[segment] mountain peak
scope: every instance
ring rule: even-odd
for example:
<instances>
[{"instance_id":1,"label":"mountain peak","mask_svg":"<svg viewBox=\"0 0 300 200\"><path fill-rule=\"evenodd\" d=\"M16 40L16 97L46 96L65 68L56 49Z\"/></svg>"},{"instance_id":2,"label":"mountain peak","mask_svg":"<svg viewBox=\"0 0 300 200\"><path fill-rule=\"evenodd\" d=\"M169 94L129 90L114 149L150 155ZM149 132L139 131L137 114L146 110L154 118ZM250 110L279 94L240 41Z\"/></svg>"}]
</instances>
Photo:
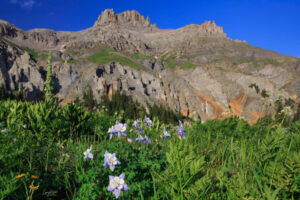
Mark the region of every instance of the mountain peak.
<instances>
[{"instance_id":1,"label":"mountain peak","mask_svg":"<svg viewBox=\"0 0 300 200\"><path fill-rule=\"evenodd\" d=\"M152 27L156 27L156 25L152 25L150 22L150 21L149 17L146 18L139 13L138 11L134 10L130 11L126 11L116 15L113 9L107 9L102 12L102 13L98 18L94 25L95 26L100 26L112 24L129 26L134 27L147 27L151 28Z\"/></svg>"}]
</instances>

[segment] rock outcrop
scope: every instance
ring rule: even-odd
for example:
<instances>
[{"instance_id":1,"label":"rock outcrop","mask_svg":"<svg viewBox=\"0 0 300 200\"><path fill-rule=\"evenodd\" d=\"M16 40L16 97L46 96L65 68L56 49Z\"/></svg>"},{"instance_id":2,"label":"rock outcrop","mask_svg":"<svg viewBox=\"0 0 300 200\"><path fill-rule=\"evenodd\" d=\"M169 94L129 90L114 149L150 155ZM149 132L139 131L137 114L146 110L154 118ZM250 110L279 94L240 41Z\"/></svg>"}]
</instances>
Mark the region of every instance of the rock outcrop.
<instances>
[{"instance_id":1,"label":"rock outcrop","mask_svg":"<svg viewBox=\"0 0 300 200\"><path fill-rule=\"evenodd\" d=\"M94 26L98 26L111 25L111 24L125 26L129 27L148 28L156 28L156 25L152 25L148 16L146 19L138 12L134 10L130 11L126 11L122 13L116 15L113 9L106 9L99 17L97 21L95 22Z\"/></svg>"},{"instance_id":2,"label":"rock outcrop","mask_svg":"<svg viewBox=\"0 0 300 200\"><path fill-rule=\"evenodd\" d=\"M13 47L6 43L7 42L0 41L0 85L3 85L7 90L18 91L23 90L27 95L28 99L33 100L38 99L40 95L41 91L43 91L44 85L44 81L40 72L36 65L36 63L31 59L29 54L25 51L17 47Z\"/></svg>"},{"instance_id":3,"label":"rock outcrop","mask_svg":"<svg viewBox=\"0 0 300 200\"><path fill-rule=\"evenodd\" d=\"M113 90L123 90L144 105L156 103L166 105L175 111L196 119L200 118L204 121L213 118L222 118L234 115L254 121L266 113L261 96L248 86L252 83L256 83L261 89L266 89L271 95L268 101L273 102L281 95L300 103L300 63L299 59L278 54L274 52L251 46L245 42L233 41L227 37L222 28L209 21L199 25L189 25L179 29L160 29L150 23L150 19L144 17L136 11L126 11L117 15L111 8L101 14L93 27L85 30L74 32L56 31L45 29L36 29L24 31L5 21L0 21L0 85L4 84L7 90L24 90L30 99L38 98L44 86L46 70L46 60L41 56L49 51L53 51L53 71L55 91L56 96L66 103L80 97L87 86L91 86L95 96L98 100L101 95L111 95ZM89 56L101 51L111 50L110 57L122 57L105 64L98 64L90 61ZM39 57L34 60L28 52L28 47L38 52ZM140 70L130 67L130 63L140 66ZM120 60L126 60L125 64L120 64ZM266 111L271 112L272 108ZM27 47L25 52L23 47Z\"/></svg>"}]
</instances>

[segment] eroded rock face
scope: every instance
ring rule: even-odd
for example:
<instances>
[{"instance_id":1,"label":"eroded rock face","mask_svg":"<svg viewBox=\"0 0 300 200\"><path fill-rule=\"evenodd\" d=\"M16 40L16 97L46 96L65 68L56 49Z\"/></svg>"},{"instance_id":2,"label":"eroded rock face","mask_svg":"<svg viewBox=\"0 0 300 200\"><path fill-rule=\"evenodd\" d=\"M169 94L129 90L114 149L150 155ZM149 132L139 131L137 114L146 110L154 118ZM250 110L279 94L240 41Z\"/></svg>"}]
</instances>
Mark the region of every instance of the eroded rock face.
<instances>
[{"instance_id":1,"label":"eroded rock face","mask_svg":"<svg viewBox=\"0 0 300 200\"><path fill-rule=\"evenodd\" d=\"M265 114L261 96L248 86L254 82L261 88L271 92L270 102L275 101L280 94L289 97L300 103L300 59L289 57L255 47L249 46L245 42L233 41L227 37L222 28L209 21L199 25L189 25L176 30L162 30L151 24L149 19L144 17L136 11L127 11L116 15L112 9L107 9L100 15L94 26L85 30L74 32L57 32L46 29L35 29L28 31L24 31L7 22L0 21L0 34L5 40L0 39L0 84L4 84L8 90L24 90L30 99L36 99L44 88L47 61L39 59L36 63L27 52L16 46L24 46L38 50L53 51L53 77L56 96L66 104L77 97L81 97L87 86L91 86L97 100L103 95L112 95L114 90L124 91L143 105L157 103L166 105L175 111L196 119L200 118L204 121L208 119L227 117L231 115L235 115L254 121ZM114 62L101 65L90 62L86 58L99 44L107 46L115 50L117 54L132 60L129 55L134 53L147 57L136 61L143 66L144 70L137 70ZM68 51L77 51L83 53L78 55L70 55ZM169 62L177 62L172 68L168 67ZM177 65L188 66L183 70ZM195 63L195 67L189 67L189 63ZM12 46L6 39L17 44Z\"/></svg>"},{"instance_id":2,"label":"eroded rock face","mask_svg":"<svg viewBox=\"0 0 300 200\"><path fill-rule=\"evenodd\" d=\"M148 28L153 27L151 28L156 28L156 26L151 24L150 25L150 20L148 16L146 19L138 12L134 10L130 11L126 11L122 13L116 15L113 9L106 9L99 17L94 26L100 26L107 25L111 24L122 25L137 27L141 27Z\"/></svg>"},{"instance_id":3,"label":"eroded rock face","mask_svg":"<svg viewBox=\"0 0 300 200\"><path fill-rule=\"evenodd\" d=\"M33 100L39 98L41 90L43 92L44 82L38 68L37 69L36 63L32 60L27 52L22 50L17 47L13 47L2 41L0 41L0 85L4 85L7 90L18 91L22 90L28 95L28 99Z\"/></svg>"}]
</instances>

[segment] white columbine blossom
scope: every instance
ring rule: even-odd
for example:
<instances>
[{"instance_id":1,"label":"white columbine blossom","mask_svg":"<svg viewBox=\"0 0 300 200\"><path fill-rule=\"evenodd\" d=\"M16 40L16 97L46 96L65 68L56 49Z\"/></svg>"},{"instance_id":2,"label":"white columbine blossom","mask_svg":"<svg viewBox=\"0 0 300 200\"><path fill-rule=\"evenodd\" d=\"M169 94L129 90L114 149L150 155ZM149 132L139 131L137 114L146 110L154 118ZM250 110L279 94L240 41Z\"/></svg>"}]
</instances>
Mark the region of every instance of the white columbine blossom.
<instances>
[{"instance_id":1,"label":"white columbine blossom","mask_svg":"<svg viewBox=\"0 0 300 200\"><path fill-rule=\"evenodd\" d=\"M86 160L86 158L94 159L93 158L93 154L91 152L92 148L92 144L89 149L87 149L84 153L84 160Z\"/></svg>"}]
</instances>

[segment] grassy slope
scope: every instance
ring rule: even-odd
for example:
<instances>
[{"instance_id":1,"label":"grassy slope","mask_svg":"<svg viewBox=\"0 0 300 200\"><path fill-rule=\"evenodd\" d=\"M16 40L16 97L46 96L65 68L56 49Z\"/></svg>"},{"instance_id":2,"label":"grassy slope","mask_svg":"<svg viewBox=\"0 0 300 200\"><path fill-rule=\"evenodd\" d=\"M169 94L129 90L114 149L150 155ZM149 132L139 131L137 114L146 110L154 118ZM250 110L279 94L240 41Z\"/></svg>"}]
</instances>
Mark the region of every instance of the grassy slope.
<instances>
[{"instance_id":1,"label":"grassy slope","mask_svg":"<svg viewBox=\"0 0 300 200\"><path fill-rule=\"evenodd\" d=\"M118 55L110 49L109 48L105 48L86 58L89 60L96 63L101 64L106 64L112 62L118 62L121 64L131 67L135 69L140 70L144 68L143 66L133 61L126 57Z\"/></svg>"}]
</instances>

